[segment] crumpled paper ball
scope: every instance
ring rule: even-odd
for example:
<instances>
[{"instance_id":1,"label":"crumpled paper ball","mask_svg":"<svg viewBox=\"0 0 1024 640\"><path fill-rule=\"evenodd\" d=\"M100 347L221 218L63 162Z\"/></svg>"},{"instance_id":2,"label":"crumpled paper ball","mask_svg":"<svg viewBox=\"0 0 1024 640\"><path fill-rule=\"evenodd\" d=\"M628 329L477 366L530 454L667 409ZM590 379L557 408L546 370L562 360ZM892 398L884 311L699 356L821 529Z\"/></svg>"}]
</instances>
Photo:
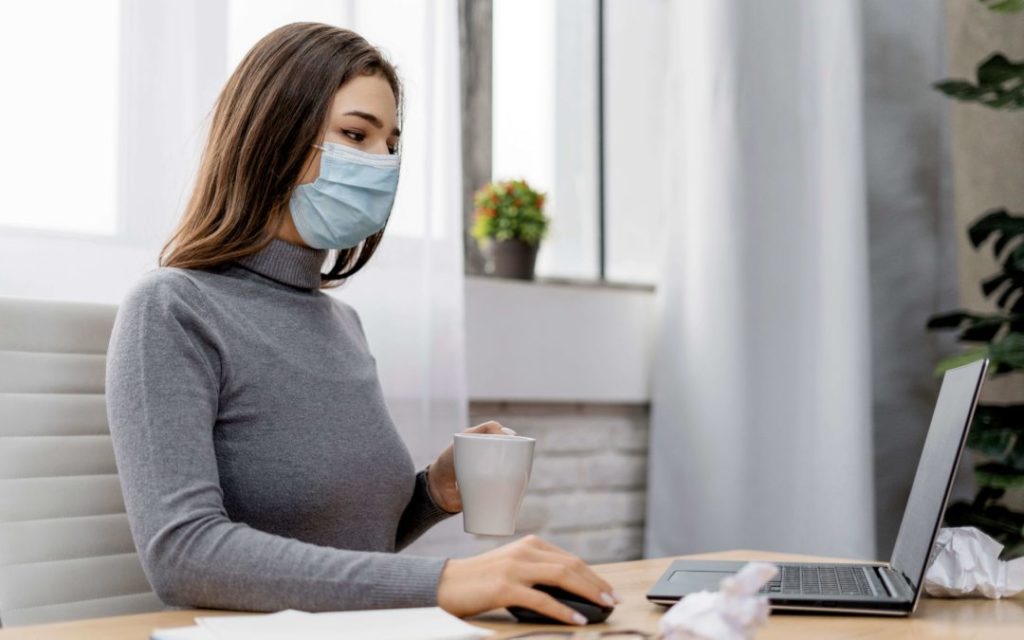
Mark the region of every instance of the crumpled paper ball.
<instances>
[{"instance_id":1,"label":"crumpled paper ball","mask_svg":"<svg viewBox=\"0 0 1024 640\"><path fill-rule=\"evenodd\" d=\"M924 579L926 594L939 597L975 597L982 596L995 599L1012 596L1024 590L1024 557L1007 562L998 559L1004 546L975 527L942 528L937 536L931 552L930 564Z\"/></svg>"},{"instance_id":2,"label":"crumpled paper ball","mask_svg":"<svg viewBox=\"0 0 1024 640\"><path fill-rule=\"evenodd\" d=\"M660 631L664 640L751 640L758 627L764 624L770 612L767 596L757 594L761 587L778 574L778 568L772 563L752 562L747 564L736 574L723 579L717 592L701 591L687 595L669 609L660 620Z\"/></svg>"}]
</instances>

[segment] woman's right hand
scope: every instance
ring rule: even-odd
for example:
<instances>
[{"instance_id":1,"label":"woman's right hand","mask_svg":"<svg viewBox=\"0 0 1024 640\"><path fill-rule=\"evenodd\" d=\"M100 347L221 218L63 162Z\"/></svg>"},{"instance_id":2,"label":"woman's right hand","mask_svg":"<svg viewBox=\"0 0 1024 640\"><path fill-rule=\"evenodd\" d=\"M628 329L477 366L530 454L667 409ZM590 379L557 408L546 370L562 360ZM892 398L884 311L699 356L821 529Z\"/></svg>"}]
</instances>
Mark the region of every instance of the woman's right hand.
<instances>
[{"instance_id":1,"label":"woman's right hand","mask_svg":"<svg viewBox=\"0 0 1024 640\"><path fill-rule=\"evenodd\" d=\"M490 551L468 558L448 560L441 574L437 595L438 606L454 615L463 617L502 607L521 606L569 624L586 624L585 619L572 609L543 592L531 587L536 584L553 585L586 597L601 606L611 606L621 601L609 584L590 569L582 559L532 534Z\"/></svg>"}]
</instances>

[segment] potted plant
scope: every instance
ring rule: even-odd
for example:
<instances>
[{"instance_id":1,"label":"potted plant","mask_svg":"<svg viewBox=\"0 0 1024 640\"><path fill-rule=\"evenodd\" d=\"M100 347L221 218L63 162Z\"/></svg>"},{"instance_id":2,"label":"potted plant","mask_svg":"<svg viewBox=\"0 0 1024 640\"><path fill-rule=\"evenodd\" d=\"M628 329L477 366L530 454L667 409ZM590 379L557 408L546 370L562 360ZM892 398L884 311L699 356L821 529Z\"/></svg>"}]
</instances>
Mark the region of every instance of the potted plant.
<instances>
[{"instance_id":1,"label":"potted plant","mask_svg":"<svg viewBox=\"0 0 1024 640\"><path fill-rule=\"evenodd\" d=\"M471 233L478 241L492 268L490 272L497 276L529 280L533 278L536 256L541 239L546 235L550 220L543 212L545 194L534 190L525 180L492 181L474 193L475 218Z\"/></svg>"},{"instance_id":2,"label":"potted plant","mask_svg":"<svg viewBox=\"0 0 1024 640\"><path fill-rule=\"evenodd\" d=\"M958 310L933 316L928 323L928 328L938 330L959 330L959 340L976 346L963 353L946 358L938 367L939 372L982 357L990 357L990 369L998 376L1024 370L1024 241L1024 216L1015 216L1001 209L986 213L969 228L970 242L978 249L991 238L993 253L1001 263L1000 269L982 282L981 287L986 297L996 301L997 313L980 313ZM972 502L957 502L949 506L944 516L948 526L977 526L1004 544L1004 557L1011 558L1024 555L1024 514L1002 503L1008 492L1024 490L1024 403L984 403L978 405L966 445L977 453L979 459L973 470L979 490Z\"/></svg>"},{"instance_id":3,"label":"potted plant","mask_svg":"<svg viewBox=\"0 0 1024 640\"><path fill-rule=\"evenodd\" d=\"M960 341L975 346L964 353L953 356L939 364L939 372L981 357L990 357L990 369L996 377L1024 371L1024 215L1010 213L1004 208L995 208L985 213L970 226L968 233L971 244L977 250L989 241L992 253L998 262L998 270L981 282L984 297L995 302L996 311L992 313L957 310L933 316L928 323L929 330L958 330ZM974 475L979 489L973 500L956 502L948 507L945 517L947 526L977 526L1004 544L1003 557L1010 558L1024 555L1024 512L1013 508L1014 499L1024 488L1024 402L982 403L977 408L966 445L975 452ZM935 88L954 99L1004 111L1024 111L1024 61L1013 61L996 52L978 65L975 80L953 79L936 83ZM1024 10L1024 0L982 0L990 9L1009 13Z\"/></svg>"}]
</instances>

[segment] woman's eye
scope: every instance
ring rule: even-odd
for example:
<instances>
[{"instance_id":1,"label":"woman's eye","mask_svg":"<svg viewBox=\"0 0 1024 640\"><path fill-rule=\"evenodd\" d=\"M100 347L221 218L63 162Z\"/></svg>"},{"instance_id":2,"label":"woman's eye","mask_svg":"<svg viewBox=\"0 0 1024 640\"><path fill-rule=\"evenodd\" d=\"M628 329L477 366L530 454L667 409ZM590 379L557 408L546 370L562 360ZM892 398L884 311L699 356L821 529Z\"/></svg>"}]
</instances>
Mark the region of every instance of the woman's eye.
<instances>
[{"instance_id":1,"label":"woman's eye","mask_svg":"<svg viewBox=\"0 0 1024 640\"><path fill-rule=\"evenodd\" d=\"M357 142L362 142L365 138L365 134L355 131L351 131L347 130L343 131L344 135Z\"/></svg>"}]
</instances>

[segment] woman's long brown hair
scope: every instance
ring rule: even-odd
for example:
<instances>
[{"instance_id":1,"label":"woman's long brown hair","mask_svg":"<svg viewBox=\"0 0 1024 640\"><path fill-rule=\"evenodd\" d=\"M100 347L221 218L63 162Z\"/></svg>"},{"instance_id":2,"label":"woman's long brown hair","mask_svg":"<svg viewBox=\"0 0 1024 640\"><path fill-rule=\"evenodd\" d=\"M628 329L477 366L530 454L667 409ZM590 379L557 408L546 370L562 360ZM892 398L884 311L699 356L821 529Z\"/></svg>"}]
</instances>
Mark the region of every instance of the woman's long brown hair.
<instances>
[{"instance_id":1,"label":"woman's long brown hair","mask_svg":"<svg viewBox=\"0 0 1024 640\"><path fill-rule=\"evenodd\" d=\"M215 104L208 141L202 155L195 185L180 223L160 253L159 265L195 269L214 267L260 251L270 243L283 215L288 213L287 204L293 188L311 157L311 144L320 142L333 96L344 83L357 76L380 75L391 85L397 104L401 105L401 88L395 69L379 50L352 31L324 24L303 22L285 25L264 36L246 55L223 88ZM333 266L322 277L321 289L337 286L367 263L382 239L384 228L353 248L339 250Z\"/></svg>"}]
</instances>

